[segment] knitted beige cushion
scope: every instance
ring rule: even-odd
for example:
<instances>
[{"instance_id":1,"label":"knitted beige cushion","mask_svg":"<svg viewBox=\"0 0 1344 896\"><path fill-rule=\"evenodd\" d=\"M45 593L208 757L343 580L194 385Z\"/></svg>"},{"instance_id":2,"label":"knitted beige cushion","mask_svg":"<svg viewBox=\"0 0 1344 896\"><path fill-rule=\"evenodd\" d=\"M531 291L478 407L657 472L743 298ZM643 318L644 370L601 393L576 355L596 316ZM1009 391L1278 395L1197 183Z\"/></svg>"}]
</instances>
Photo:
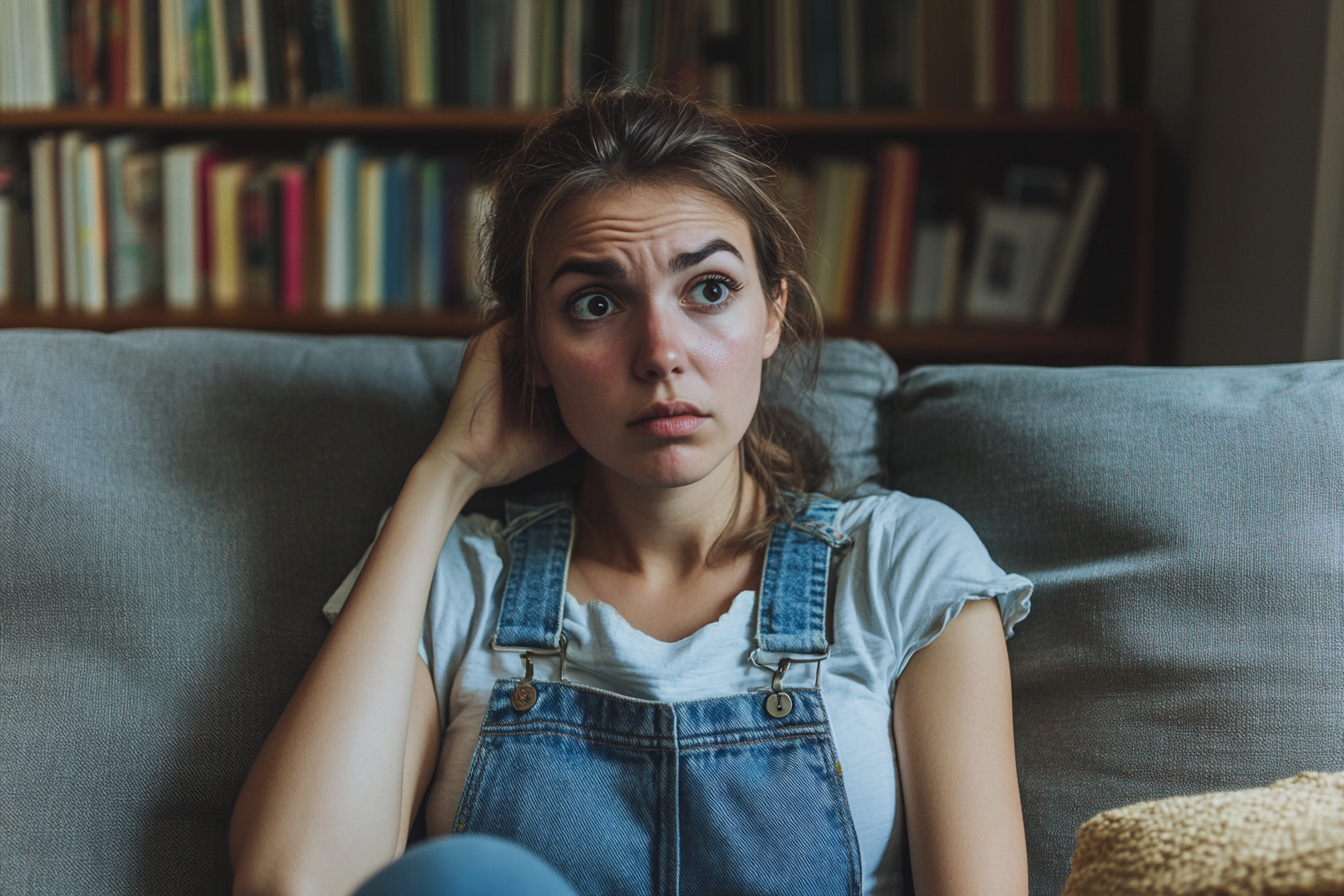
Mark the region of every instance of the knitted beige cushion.
<instances>
[{"instance_id":1,"label":"knitted beige cushion","mask_svg":"<svg viewBox=\"0 0 1344 896\"><path fill-rule=\"evenodd\" d=\"M1093 896L1142 893L1151 896L1238 896L1242 894L1344 894L1344 773L1327 774L1306 772L1263 788L1180 797L1140 803L1099 814L1079 827L1071 874L1064 887L1064 896Z\"/></svg>"}]
</instances>

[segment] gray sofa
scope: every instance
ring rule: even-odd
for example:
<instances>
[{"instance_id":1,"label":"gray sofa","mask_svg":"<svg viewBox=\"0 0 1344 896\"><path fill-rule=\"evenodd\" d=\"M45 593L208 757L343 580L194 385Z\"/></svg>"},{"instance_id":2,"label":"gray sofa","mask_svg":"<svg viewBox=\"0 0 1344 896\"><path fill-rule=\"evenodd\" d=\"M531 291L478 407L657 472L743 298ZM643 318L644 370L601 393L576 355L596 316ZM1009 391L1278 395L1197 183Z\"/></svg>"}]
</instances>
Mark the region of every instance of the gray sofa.
<instances>
[{"instance_id":1,"label":"gray sofa","mask_svg":"<svg viewBox=\"0 0 1344 896\"><path fill-rule=\"evenodd\" d=\"M326 633L320 606L358 557L444 412L462 350L459 342L367 337L317 338L200 331L143 331L111 336L74 332L0 332L0 894L225 894L231 887L225 840L231 805L257 749ZM1033 613L1011 641L1017 744L1034 894L1060 892L1079 823L1102 809L1165 795L1258 785L1301 771L1344 768L1344 363L1220 369L925 367L902 377L876 347L838 340L825 347L821 392L810 401L785 384L774 391L813 417L834 444L847 487L894 488L943 500L969 518L1001 565L1037 582Z\"/></svg>"}]
</instances>

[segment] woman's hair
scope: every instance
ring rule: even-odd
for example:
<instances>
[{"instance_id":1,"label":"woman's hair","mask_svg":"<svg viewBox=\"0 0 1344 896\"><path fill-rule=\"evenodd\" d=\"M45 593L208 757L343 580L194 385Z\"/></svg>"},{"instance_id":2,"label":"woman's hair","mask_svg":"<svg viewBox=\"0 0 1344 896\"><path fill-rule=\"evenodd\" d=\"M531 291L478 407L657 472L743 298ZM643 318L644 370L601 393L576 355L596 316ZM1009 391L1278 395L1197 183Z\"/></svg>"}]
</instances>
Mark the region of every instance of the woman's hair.
<instances>
[{"instance_id":1,"label":"woman's hair","mask_svg":"<svg viewBox=\"0 0 1344 896\"><path fill-rule=\"evenodd\" d=\"M786 210L776 152L732 116L708 104L657 91L618 89L589 93L554 110L527 129L515 150L496 165L489 179L490 202L482 233L481 279L494 307L487 325L512 319L520 337L504 359L504 389L521 397L526 414L544 413L553 425L562 426L551 392L532 385L538 358L534 267L538 246L549 223L572 200L617 186L666 185L698 187L735 209L747 223L766 300L778 308L782 284L788 284L776 364L798 360L800 386L811 387L817 376L816 342L822 334L821 314L814 292L805 278L806 249ZM741 468L764 492L766 515L759 524L718 546L729 554L761 547L782 515L791 512L780 499L785 491L804 493L822 489L832 472L825 446L801 417L780 408L759 404L738 452Z\"/></svg>"}]
</instances>

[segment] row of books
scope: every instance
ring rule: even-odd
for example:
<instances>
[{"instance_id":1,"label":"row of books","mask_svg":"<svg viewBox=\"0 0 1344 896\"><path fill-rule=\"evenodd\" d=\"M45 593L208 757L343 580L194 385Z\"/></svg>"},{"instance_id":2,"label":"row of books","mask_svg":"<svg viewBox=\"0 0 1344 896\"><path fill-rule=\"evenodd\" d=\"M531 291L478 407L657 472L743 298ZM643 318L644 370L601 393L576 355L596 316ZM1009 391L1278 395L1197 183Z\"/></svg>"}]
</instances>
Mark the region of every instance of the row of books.
<instances>
[{"instance_id":1,"label":"row of books","mask_svg":"<svg viewBox=\"0 0 1344 896\"><path fill-rule=\"evenodd\" d=\"M526 108L551 105L580 88L601 83L661 84L740 105L786 109L868 107L1023 109L1115 109L1121 104L1121 31L1135 4L1110 0L0 0L0 108L79 105L241 108L328 103L415 107L465 106Z\"/></svg>"},{"instance_id":2,"label":"row of books","mask_svg":"<svg viewBox=\"0 0 1344 896\"><path fill-rule=\"evenodd\" d=\"M805 212L801 224L811 240L810 279L827 320L864 323L880 328L955 323L1059 325L1063 321L1106 193L1109 173L1097 163L1087 163L1075 178L1061 168L1010 166L1003 197L979 201L973 222L931 212L920 199L937 189L921 172L919 148L902 142L882 146L875 162L857 158L819 157L808 171L790 170L786 185L792 201Z\"/></svg>"},{"instance_id":3,"label":"row of books","mask_svg":"<svg viewBox=\"0 0 1344 896\"><path fill-rule=\"evenodd\" d=\"M462 160L456 157L371 153L346 137L314 147L303 160L238 156L208 141L156 147L145 135L131 134L94 139L81 130L40 135L28 145L28 164L0 162L0 305L33 303L38 309L89 312L163 306L176 310L266 308L291 312L402 309L435 310L478 300L466 272L472 270L480 192L466 180Z\"/></svg>"}]
</instances>

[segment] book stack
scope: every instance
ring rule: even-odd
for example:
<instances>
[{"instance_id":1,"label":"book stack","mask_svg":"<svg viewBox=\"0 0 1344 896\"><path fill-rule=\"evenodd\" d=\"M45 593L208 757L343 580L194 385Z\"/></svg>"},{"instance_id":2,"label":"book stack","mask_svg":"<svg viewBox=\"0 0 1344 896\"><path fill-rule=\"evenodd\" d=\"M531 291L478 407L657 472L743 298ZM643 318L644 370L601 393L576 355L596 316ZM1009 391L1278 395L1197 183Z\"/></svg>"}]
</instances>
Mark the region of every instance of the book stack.
<instances>
[{"instance_id":1,"label":"book stack","mask_svg":"<svg viewBox=\"0 0 1344 896\"><path fill-rule=\"evenodd\" d=\"M19 304L31 297L38 309L89 312L161 306L177 310L275 309L292 313L439 309L463 305L479 294L466 283L480 201L478 189L466 181L461 158L404 152L390 155L366 151L352 139L342 138L314 147L304 160L242 156L210 141L158 146L142 134L96 138L83 131L42 134L28 146L29 165L0 163L0 303Z\"/></svg>"},{"instance_id":2,"label":"book stack","mask_svg":"<svg viewBox=\"0 0 1344 896\"><path fill-rule=\"evenodd\" d=\"M938 190L933 177L921 174L921 151L911 143L889 143L879 150L875 164L862 159L824 156L815 159L810 171L789 170L785 190L799 213L798 229L810 235L810 279L825 317L829 322L885 328L957 323L1059 325L1064 319L1106 190L1108 174L1099 164L1087 163L1076 179L1060 169L1010 166L1004 198L980 202L977 222L965 222L944 214L926 198ZM968 224L974 224L975 247L967 247ZM963 261L968 248L973 248L969 270Z\"/></svg>"},{"instance_id":3,"label":"book stack","mask_svg":"<svg viewBox=\"0 0 1344 896\"><path fill-rule=\"evenodd\" d=\"M741 105L779 109L881 107L946 109L1111 110L1120 106L1122 31L1131 5L1115 0L0 0L0 108L77 105L248 108L279 105L465 106L525 108L552 105L581 88L605 83L656 84Z\"/></svg>"}]
</instances>

